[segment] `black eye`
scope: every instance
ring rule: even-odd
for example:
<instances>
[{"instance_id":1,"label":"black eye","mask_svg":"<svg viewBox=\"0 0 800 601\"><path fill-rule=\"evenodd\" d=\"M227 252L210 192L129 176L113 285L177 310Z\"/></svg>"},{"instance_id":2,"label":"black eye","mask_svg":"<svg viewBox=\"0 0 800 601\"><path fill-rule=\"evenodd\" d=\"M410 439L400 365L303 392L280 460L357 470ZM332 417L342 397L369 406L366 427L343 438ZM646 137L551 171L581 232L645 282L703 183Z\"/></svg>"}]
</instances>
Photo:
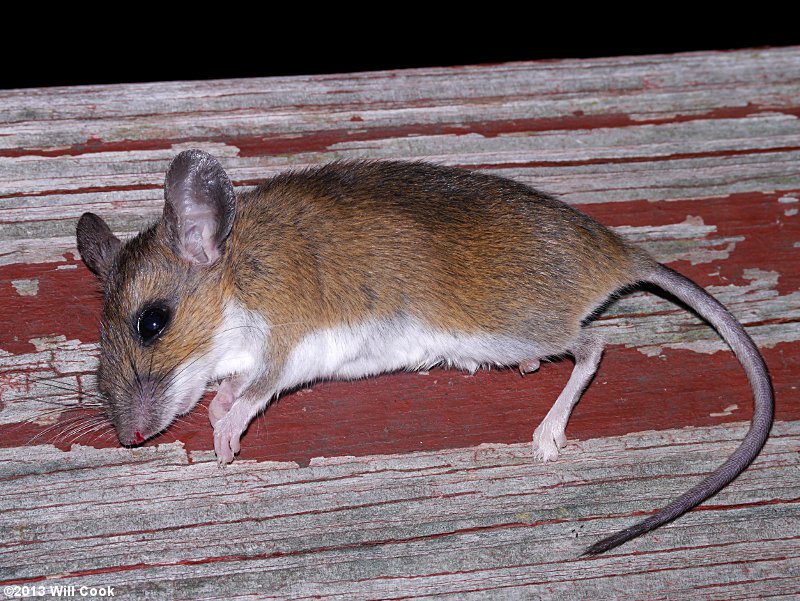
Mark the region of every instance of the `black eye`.
<instances>
[{"instance_id":1,"label":"black eye","mask_svg":"<svg viewBox=\"0 0 800 601\"><path fill-rule=\"evenodd\" d=\"M160 334L166 326L169 318L169 312L167 307L149 307L142 311L138 317L137 326L137 331L144 342L148 342Z\"/></svg>"}]
</instances>

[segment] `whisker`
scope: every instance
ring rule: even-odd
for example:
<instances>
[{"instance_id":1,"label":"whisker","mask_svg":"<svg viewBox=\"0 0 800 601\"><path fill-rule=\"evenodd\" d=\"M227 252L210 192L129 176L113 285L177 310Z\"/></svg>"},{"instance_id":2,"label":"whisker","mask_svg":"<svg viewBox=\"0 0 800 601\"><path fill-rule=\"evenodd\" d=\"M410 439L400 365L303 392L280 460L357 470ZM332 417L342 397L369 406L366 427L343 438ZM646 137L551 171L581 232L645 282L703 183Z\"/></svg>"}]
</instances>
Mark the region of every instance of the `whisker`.
<instances>
[{"instance_id":1,"label":"whisker","mask_svg":"<svg viewBox=\"0 0 800 601\"><path fill-rule=\"evenodd\" d=\"M108 438L114 435L113 424L106 413L98 413L107 406L107 401L101 393L86 389L82 381L72 382L53 381L52 377L35 378L26 373L28 385L42 384L54 390L74 395L80 406L64 406L63 401L40 398L36 402L51 406L51 409L37 412L37 416L23 423L35 423L35 419L74 410L91 411L98 411L96 415L61 416L58 422L46 428L32 437L29 444L46 437L61 437L65 439L74 439L94 433L101 438ZM177 383L186 373L191 371L209 353L205 352L192 357L198 349L211 341L212 336L230 333L239 330L254 330L261 333L263 328L254 325L238 324L201 337L183 356L173 362L171 367L158 374L154 382L154 388L166 394L172 392ZM145 381L132 353L125 353L125 360L134 380L122 379L122 393L132 399L136 398L145 403ZM155 353L151 351L146 372L148 382L153 380L156 367ZM190 420L183 416L176 416L168 427L191 425ZM269 325L268 329L286 327L306 323L302 320ZM101 339L105 342L107 338L106 333L101 327ZM91 374L76 374L76 378Z\"/></svg>"},{"instance_id":2,"label":"whisker","mask_svg":"<svg viewBox=\"0 0 800 601\"><path fill-rule=\"evenodd\" d=\"M29 386L31 383L40 384L66 392L76 393L77 397L86 396L93 399L103 400L103 398L100 394L87 391L77 386L72 386L65 382L53 382L51 378L37 378L33 377L29 374L21 374L27 378ZM69 376L60 376L64 378ZM40 402L47 402L43 400Z\"/></svg>"},{"instance_id":3,"label":"whisker","mask_svg":"<svg viewBox=\"0 0 800 601\"><path fill-rule=\"evenodd\" d=\"M116 435L115 430L112 428L107 431L101 434L100 437L101 440L111 438L113 441L113 437L117 436Z\"/></svg>"},{"instance_id":4,"label":"whisker","mask_svg":"<svg viewBox=\"0 0 800 601\"><path fill-rule=\"evenodd\" d=\"M62 409L50 408L43 411L37 411L36 415L28 417L18 422L20 424L29 424L44 425L39 423L39 420L46 419L55 416L59 417L59 421L62 421L60 416L70 411L81 411L85 408L76 406L74 407L66 407Z\"/></svg>"},{"instance_id":5,"label":"whisker","mask_svg":"<svg viewBox=\"0 0 800 601\"><path fill-rule=\"evenodd\" d=\"M148 370L148 380L149 382L152 376L152 372L153 364L154 354L152 351L150 354L150 360Z\"/></svg>"},{"instance_id":6,"label":"whisker","mask_svg":"<svg viewBox=\"0 0 800 601\"><path fill-rule=\"evenodd\" d=\"M87 421L77 425L68 432L65 432L65 435L71 436L73 441L89 433L94 430L105 426L106 424L88 420Z\"/></svg>"},{"instance_id":7,"label":"whisker","mask_svg":"<svg viewBox=\"0 0 800 601\"><path fill-rule=\"evenodd\" d=\"M94 423L96 422L106 424L110 423L104 415L96 414L94 415L77 415L66 419L62 419L43 430L30 438L27 443L29 445L41 438L52 434L53 436L46 442L51 442L59 437L59 435L68 435L74 428L79 426L88 421Z\"/></svg>"}]
</instances>

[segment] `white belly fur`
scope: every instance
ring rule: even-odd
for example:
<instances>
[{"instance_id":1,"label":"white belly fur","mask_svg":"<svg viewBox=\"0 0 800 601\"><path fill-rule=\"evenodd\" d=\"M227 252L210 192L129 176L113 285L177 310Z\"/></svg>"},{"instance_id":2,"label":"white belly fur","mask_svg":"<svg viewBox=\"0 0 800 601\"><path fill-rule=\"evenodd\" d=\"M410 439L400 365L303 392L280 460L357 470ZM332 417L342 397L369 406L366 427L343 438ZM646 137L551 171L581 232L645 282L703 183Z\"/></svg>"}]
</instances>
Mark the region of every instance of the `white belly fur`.
<instances>
[{"instance_id":1,"label":"white belly fur","mask_svg":"<svg viewBox=\"0 0 800 601\"><path fill-rule=\"evenodd\" d=\"M356 326L339 326L314 332L303 339L290 354L278 384L280 391L318 380L327 379L355 379L392 371L426 369L439 364L475 372L479 367L516 365L522 361L544 357L545 353L532 342L509 337L486 334L464 334L434 330L417 320L408 318L370 321Z\"/></svg>"}]
</instances>

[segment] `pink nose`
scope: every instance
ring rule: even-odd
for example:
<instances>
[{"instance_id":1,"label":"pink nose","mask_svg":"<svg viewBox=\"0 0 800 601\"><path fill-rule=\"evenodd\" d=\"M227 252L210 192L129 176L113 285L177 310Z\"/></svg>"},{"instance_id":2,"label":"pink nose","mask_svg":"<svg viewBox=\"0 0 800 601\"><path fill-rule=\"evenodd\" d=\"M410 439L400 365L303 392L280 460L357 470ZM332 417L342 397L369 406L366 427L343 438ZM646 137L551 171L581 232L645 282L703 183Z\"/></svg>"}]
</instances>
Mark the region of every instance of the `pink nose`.
<instances>
[{"instance_id":1,"label":"pink nose","mask_svg":"<svg viewBox=\"0 0 800 601\"><path fill-rule=\"evenodd\" d=\"M132 444L138 444L145 441L145 439L139 431L135 431Z\"/></svg>"}]
</instances>

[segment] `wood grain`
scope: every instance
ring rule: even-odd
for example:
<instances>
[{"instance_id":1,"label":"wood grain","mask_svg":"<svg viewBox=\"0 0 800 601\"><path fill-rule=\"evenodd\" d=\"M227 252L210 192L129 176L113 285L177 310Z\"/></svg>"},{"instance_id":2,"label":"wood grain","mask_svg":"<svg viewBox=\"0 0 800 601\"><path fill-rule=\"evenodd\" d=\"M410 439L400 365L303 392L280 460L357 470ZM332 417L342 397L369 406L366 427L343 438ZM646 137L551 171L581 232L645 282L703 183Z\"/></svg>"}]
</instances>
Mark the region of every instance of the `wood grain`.
<instances>
[{"instance_id":1,"label":"wood grain","mask_svg":"<svg viewBox=\"0 0 800 601\"><path fill-rule=\"evenodd\" d=\"M798 595L797 486L800 360L800 47L321 76L0 91L0 479L0 580L7 583L60 582L120 584L128 598L481 598L788 599ZM556 465L531 465L527 456L531 433L568 379L571 362L550 363L523 379L514 371L391 374L359 382L329 382L283 397L250 426L239 462L220 473L210 464L211 432L203 405L140 450L121 450L112 431L97 414L93 373L97 364L99 289L75 251L74 224L84 210L99 213L122 235L132 235L160 214L164 169L175 152L198 146L218 155L238 186L249 186L283 170L345 157L423 159L506 175L563 197L697 281L729 307L761 347L774 379L779 422L765 456L708 506L606 558L576 559L585 545L661 504L718 463L741 437L752 406L742 370L713 330L659 297L639 292L620 300L595 324L610 340L601 369L570 422L568 455Z\"/></svg>"},{"instance_id":2,"label":"wood grain","mask_svg":"<svg viewBox=\"0 0 800 601\"><path fill-rule=\"evenodd\" d=\"M0 545L0 584L115 586L121 598L158 598L375 599L440 597L470 599L623 597L622 590L640 590L644 599L721 599L800 595L799 424L779 423L757 463L715 499L680 520L601 558L579 558L586 545L660 506L717 465L745 433L743 425L650 432L572 444L556 464L533 463L531 445L481 445L473 448L383 456L319 458L305 468L292 463L239 461L221 470L209 452L186 452L178 442L151 448L102 450L77 446L67 453L50 446L0 450Z\"/></svg>"}]
</instances>

